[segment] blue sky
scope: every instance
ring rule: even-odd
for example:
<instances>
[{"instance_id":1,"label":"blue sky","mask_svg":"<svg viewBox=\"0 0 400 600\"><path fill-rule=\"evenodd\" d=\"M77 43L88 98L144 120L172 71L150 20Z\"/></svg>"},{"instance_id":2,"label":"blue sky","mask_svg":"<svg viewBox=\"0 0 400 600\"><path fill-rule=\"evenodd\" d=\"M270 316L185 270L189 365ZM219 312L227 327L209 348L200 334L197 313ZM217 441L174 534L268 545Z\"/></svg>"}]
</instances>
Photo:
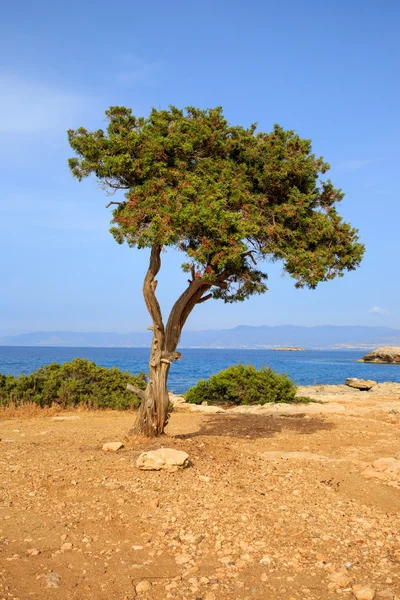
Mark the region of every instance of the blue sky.
<instances>
[{"instance_id":1,"label":"blue sky","mask_svg":"<svg viewBox=\"0 0 400 600\"><path fill-rule=\"evenodd\" d=\"M358 228L368 251L360 269L313 291L295 290L291 279L282 278L279 265L268 266L270 292L232 307L216 301L198 306L186 326L192 329L231 327L241 324L345 324L386 325L400 328L398 235L400 216L396 174L399 162L399 3L393 0L338 2L251 0L247 2L210 0L200 3L183 1L140 3L122 0L118 3L24 1L3 7L0 29L0 168L1 174L0 247L2 283L0 298L0 334L40 330L118 331L123 332L143 330L149 323L141 295L141 286L146 267L147 253L118 246L108 232L110 213L104 208L108 201L93 179L80 184L70 176L66 162L70 155L64 130L82 125L90 129L104 126L104 109L118 103L132 107L136 114L146 115L152 107L195 105L204 108L221 105L231 123L247 125L258 120L260 130L269 130L275 122L313 140L313 149L331 164L330 178L347 193L340 212ZM158 292L165 313L183 288L187 277L180 273L181 256L166 252Z\"/></svg>"}]
</instances>

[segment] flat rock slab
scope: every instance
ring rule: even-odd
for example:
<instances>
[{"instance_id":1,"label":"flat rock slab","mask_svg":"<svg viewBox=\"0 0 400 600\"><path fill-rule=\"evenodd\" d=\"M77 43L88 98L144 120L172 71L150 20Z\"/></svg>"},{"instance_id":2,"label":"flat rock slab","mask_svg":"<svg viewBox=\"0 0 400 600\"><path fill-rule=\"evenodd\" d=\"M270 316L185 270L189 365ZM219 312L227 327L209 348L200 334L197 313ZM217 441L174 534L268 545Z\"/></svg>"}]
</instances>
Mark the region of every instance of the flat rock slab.
<instances>
[{"instance_id":1,"label":"flat rock slab","mask_svg":"<svg viewBox=\"0 0 400 600\"><path fill-rule=\"evenodd\" d=\"M369 390L376 385L377 385L377 382L372 380L368 380L355 378L348 378L345 380L346 386L357 389L362 390L368 391Z\"/></svg>"},{"instance_id":2,"label":"flat rock slab","mask_svg":"<svg viewBox=\"0 0 400 600\"><path fill-rule=\"evenodd\" d=\"M169 448L162 448L155 451L143 452L138 458L136 464L137 467L142 470L165 470L169 472L175 472L186 467L188 464L189 456L186 452Z\"/></svg>"},{"instance_id":3,"label":"flat rock slab","mask_svg":"<svg viewBox=\"0 0 400 600\"><path fill-rule=\"evenodd\" d=\"M298 451L300 452L273 451L265 452L259 455L265 459L274 461L283 459L296 460L308 460L328 462L335 462L336 459L331 458L321 455L315 453Z\"/></svg>"},{"instance_id":4,"label":"flat rock slab","mask_svg":"<svg viewBox=\"0 0 400 600\"><path fill-rule=\"evenodd\" d=\"M272 404L252 406L239 406L229 410L229 413L250 414L266 414L264 415L273 414L277 416L295 414L329 414L342 413L346 411L345 406L337 403L305 403L303 404Z\"/></svg>"},{"instance_id":5,"label":"flat rock slab","mask_svg":"<svg viewBox=\"0 0 400 600\"><path fill-rule=\"evenodd\" d=\"M51 419L54 421L69 421L78 420L81 418L78 416L56 416Z\"/></svg>"},{"instance_id":6,"label":"flat rock slab","mask_svg":"<svg viewBox=\"0 0 400 600\"><path fill-rule=\"evenodd\" d=\"M115 452L124 447L124 444L121 442L116 441L118 442L110 442L106 443L102 446L102 450L106 452Z\"/></svg>"},{"instance_id":7,"label":"flat rock slab","mask_svg":"<svg viewBox=\"0 0 400 600\"><path fill-rule=\"evenodd\" d=\"M189 404L190 408L190 412L212 413L221 413L226 412L221 408L217 406Z\"/></svg>"},{"instance_id":8,"label":"flat rock slab","mask_svg":"<svg viewBox=\"0 0 400 600\"><path fill-rule=\"evenodd\" d=\"M377 478L394 487L400 487L400 452L394 457L384 457L376 460L362 472L362 476L369 478Z\"/></svg>"}]
</instances>

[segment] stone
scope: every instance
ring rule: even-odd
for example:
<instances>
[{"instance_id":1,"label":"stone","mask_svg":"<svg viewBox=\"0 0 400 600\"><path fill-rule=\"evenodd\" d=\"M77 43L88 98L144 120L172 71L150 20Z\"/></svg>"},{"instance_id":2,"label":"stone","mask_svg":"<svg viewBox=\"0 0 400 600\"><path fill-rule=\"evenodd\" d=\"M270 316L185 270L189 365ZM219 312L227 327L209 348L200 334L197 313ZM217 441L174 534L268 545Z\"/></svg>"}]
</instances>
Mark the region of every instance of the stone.
<instances>
[{"instance_id":1,"label":"stone","mask_svg":"<svg viewBox=\"0 0 400 600\"><path fill-rule=\"evenodd\" d=\"M377 385L377 382L372 380L368 380L355 378L346 378L345 382L346 386L357 389L362 390L368 391L369 390L376 385Z\"/></svg>"},{"instance_id":2,"label":"stone","mask_svg":"<svg viewBox=\"0 0 400 600\"><path fill-rule=\"evenodd\" d=\"M377 460L373 462L373 467L378 471L382 471L390 473L400 474L400 461L395 458L389 457L387 458L382 458Z\"/></svg>"},{"instance_id":3,"label":"stone","mask_svg":"<svg viewBox=\"0 0 400 600\"><path fill-rule=\"evenodd\" d=\"M56 416L52 418L52 420L57 422L57 421L61 422L62 421L68 421L77 420L81 418L78 416Z\"/></svg>"},{"instance_id":4,"label":"stone","mask_svg":"<svg viewBox=\"0 0 400 600\"><path fill-rule=\"evenodd\" d=\"M102 449L103 451L108 452L115 452L124 447L124 444L121 442L116 441L118 442L110 442L103 444Z\"/></svg>"},{"instance_id":5,"label":"stone","mask_svg":"<svg viewBox=\"0 0 400 600\"><path fill-rule=\"evenodd\" d=\"M175 561L178 565L182 565L187 563L190 562L191 558L191 556L187 554L180 554L182 555L178 555L175 557Z\"/></svg>"},{"instance_id":6,"label":"stone","mask_svg":"<svg viewBox=\"0 0 400 600\"><path fill-rule=\"evenodd\" d=\"M170 392L169 395L169 400L173 406L182 405L182 404L186 404L186 401L184 397L182 396L178 396Z\"/></svg>"},{"instance_id":7,"label":"stone","mask_svg":"<svg viewBox=\"0 0 400 600\"><path fill-rule=\"evenodd\" d=\"M216 600L216 595L212 592L208 592L205 596L205 600Z\"/></svg>"},{"instance_id":8,"label":"stone","mask_svg":"<svg viewBox=\"0 0 400 600\"><path fill-rule=\"evenodd\" d=\"M136 585L136 589L135 587L137 593L143 593L149 591L151 588L151 584L149 581L145 580L143 580Z\"/></svg>"},{"instance_id":9,"label":"stone","mask_svg":"<svg viewBox=\"0 0 400 600\"><path fill-rule=\"evenodd\" d=\"M214 413L221 413L226 412L221 408L217 406L203 405L198 405L192 404L194 405L190 405L190 412Z\"/></svg>"},{"instance_id":10,"label":"stone","mask_svg":"<svg viewBox=\"0 0 400 600\"><path fill-rule=\"evenodd\" d=\"M394 597L394 593L392 589L388 588L377 593L377 597L380 598L387 598L393 600Z\"/></svg>"},{"instance_id":11,"label":"stone","mask_svg":"<svg viewBox=\"0 0 400 600\"><path fill-rule=\"evenodd\" d=\"M30 556L36 556L40 554L41 552L40 550L36 548L32 548L27 551L27 554Z\"/></svg>"},{"instance_id":12,"label":"stone","mask_svg":"<svg viewBox=\"0 0 400 600\"><path fill-rule=\"evenodd\" d=\"M62 544L61 549L62 552L67 551L72 549L73 545L73 544L69 542L65 542L67 543Z\"/></svg>"},{"instance_id":13,"label":"stone","mask_svg":"<svg viewBox=\"0 0 400 600\"><path fill-rule=\"evenodd\" d=\"M380 347L366 354L360 361L361 362L389 363L400 363L400 346L388 346L384 347Z\"/></svg>"},{"instance_id":14,"label":"stone","mask_svg":"<svg viewBox=\"0 0 400 600\"><path fill-rule=\"evenodd\" d=\"M351 578L348 574L345 568L338 571L331 573L328 577L329 581L339 586L344 588L348 586L351 582Z\"/></svg>"},{"instance_id":15,"label":"stone","mask_svg":"<svg viewBox=\"0 0 400 600\"><path fill-rule=\"evenodd\" d=\"M171 472L177 471L186 467L188 463L189 456L186 452L169 448L162 448L158 450L141 453L137 460L136 465L140 470L165 470Z\"/></svg>"},{"instance_id":16,"label":"stone","mask_svg":"<svg viewBox=\"0 0 400 600\"><path fill-rule=\"evenodd\" d=\"M352 587L353 594L357 600L374 600L375 596L375 592L371 587L360 584L357 584Z\"/></svg>"},{"instance_id":17,"label":"stone","mask_svg":"<svg viewBox=\"0 0 400 600\"><path fill-rule=\"evenodd\" d=\"M48 588L58 588L60 584L61 579L61 575L59 573L55 572L51 572L46 575L45 576L45 586Z\"/></svg>"}]
</instances>

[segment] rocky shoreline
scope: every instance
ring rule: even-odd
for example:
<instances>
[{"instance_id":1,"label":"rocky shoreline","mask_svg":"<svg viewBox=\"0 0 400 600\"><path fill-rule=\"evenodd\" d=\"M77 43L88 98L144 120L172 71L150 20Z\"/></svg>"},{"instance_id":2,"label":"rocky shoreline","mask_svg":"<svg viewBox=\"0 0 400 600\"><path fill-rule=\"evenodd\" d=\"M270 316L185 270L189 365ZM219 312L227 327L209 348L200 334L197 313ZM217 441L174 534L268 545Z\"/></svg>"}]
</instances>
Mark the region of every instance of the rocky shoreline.
<instances>
[{"instance_id":1,"label":"rocky shoreline","mask_svg":"<svg viewBox=\"0 0 400 600\"><path fill-rule=\"evenodd\" d=\"M298 403L294 404L276 403L268 403L264 405L238 406L231 407L212 405L198 405L186 403L185 398L170 393L170 401L173 405L176 412L200 413L216 414L220 413L273 415L278 416L300 414L332 414L345 412L350 414L363 413L376 410L394 414L400 413L400 383L392 382L376 383L372 381L374 385L367 391L355 388L345 384L331 385L298 386L297 397L308 397L315 401L311 403Z\"/></svg>"}]
</instances>

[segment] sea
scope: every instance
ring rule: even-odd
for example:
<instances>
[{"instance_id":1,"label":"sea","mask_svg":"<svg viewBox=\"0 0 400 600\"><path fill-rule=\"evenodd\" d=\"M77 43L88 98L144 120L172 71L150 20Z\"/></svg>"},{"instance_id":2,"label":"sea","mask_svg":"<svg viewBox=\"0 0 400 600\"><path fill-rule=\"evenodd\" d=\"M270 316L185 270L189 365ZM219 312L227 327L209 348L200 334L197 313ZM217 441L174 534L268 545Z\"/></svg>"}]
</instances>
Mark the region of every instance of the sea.
<instances>
[{"instance_id":1,"label":"sea","mask_svg":"<svg viewBox=\"0 0 400 600\"><path fill-rule=\"evenodd\" d=\"M179 394L184 393L201 379L205 379L225 368L240 363L254 365L258 368L267 365L282 374L288 374L297 385L343 384L348 377L355 377L383 382L387 381L400 382L400 365L362 363L356 362L367 352L363 350L329 350L275 351L264 349L188 349L182 348L182 359L171 366L168 384L170 391ZM149 355L149 348L102 348L42 347L10 347L2 346L0 350L0 373L15 375L28 374L47 364L68 362L77 357L89 359L99 365L110 368L114 366L134 374L142 371L146 372Z\"/></svg>"}]
</instances>

